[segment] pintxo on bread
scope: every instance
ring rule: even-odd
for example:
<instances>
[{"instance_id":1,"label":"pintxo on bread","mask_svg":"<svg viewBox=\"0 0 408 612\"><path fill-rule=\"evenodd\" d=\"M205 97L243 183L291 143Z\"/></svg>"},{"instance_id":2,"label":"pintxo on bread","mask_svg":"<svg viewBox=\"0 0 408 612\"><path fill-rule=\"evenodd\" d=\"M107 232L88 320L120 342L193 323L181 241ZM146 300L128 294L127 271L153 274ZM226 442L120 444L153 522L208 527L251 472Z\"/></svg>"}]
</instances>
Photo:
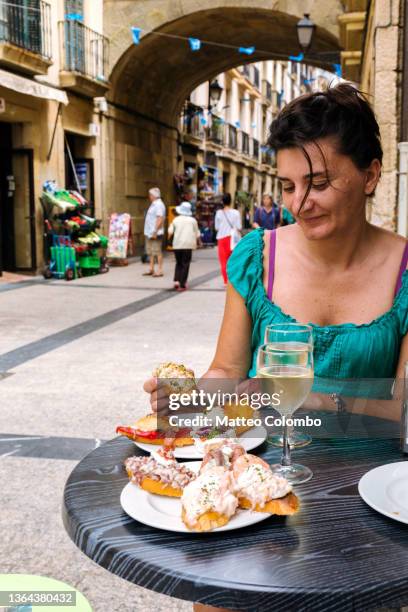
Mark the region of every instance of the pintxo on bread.
<instances>
[{"instance_id":1,"label":"pintxo on bread","mask_svg":"<svg viewBox=\"0 0 408 612\"><path fill-rule=\"evenodd\" d=\"M125 467L131 482L139 486L150 493L173 497L181 497L184 487L188 485L197 476L186 465L180 464L175 460L173 451L169 445L154 452L149 456L140 456L128 458L125 462Z\"/></svg>"}]
</instances>

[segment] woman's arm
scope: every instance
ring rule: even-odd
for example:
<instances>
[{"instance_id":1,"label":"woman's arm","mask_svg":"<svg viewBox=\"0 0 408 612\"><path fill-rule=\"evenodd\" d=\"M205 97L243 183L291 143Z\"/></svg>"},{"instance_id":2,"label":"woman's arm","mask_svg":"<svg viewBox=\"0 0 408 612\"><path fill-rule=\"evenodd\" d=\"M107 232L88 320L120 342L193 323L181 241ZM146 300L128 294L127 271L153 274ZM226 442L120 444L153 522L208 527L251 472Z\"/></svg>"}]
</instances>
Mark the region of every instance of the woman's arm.
<instances>
[{"instance_id":1,"label":"woman's arm","mask_svg":"<svg viewBox=\"0 0 408 612\"><path fill-rule=\"evenodd\" d=\"M250 367L251 361L251 329L252 327L251 318L248 312L243 299L230 283L228 283L227 290L225 309L215 355L213 360L208 370L202 378L214 378L237 379L245 378Z\"/></svg>"},{"instance_id":2,"label":"woman's arm","mask_svg":"<svg viewBox=\"0 0 408 612\"><path fill-rule=\"evenodd\" d=\"M363 414L394 421L400 421L402 412L402 398L404 375L404 365L408 360L408 335L406 335L402 342L397 369L393 395L393 399L389 400L357 397L342 396L347 412ZM303 407L307 410L325 410L336 411L337 409L335 401L327 395L319 393L311 393L307 399Z\"/></svg>"}]
</instances>

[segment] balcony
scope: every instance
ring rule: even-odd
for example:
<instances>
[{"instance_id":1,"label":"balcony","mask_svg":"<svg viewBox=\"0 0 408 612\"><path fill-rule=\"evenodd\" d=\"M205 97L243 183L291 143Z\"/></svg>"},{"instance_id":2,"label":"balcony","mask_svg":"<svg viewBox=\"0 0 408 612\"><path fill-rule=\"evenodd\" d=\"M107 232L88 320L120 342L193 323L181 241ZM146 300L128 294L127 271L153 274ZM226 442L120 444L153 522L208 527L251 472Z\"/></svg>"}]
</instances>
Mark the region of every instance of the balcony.
<instances>
[{"instance_id":1,"label":"balcony","mask_svg":"<svg viewBox=\"0 0 408 612\"><path fill-rule=\"evenodd\" d=\"M250 152L250 148L249 144L250 140L249 135L241 130L240 130L238 134L239 134L238 143L239 152L244 155L249 156Z\"/></svg>"},{"instance_id":2,"label":"balcony","mask_svg":"<svg viewBox=\"0 0 408 612\"><path fill-rule=\"evenodd\" d=\"M232 150L237 151L238 147L238 131L236 127L230 124L228 124L227 129L227 146Z\"/></svg>"},{"instance_id":3,"label":"balcony","mask_svg":"<svg viewBox=\"0 0 408 612\"><path fill-rule=\"evenodd\" d=\"M94 97L103 96L109 87L107 79L108 60L109 42L107 38L85 26L82 22L75 20L66 20L59 23L61 48L61 61L62 69L60 73L60 86L88 97Z\"/></svg>"},{"instance_id":4,"label":"balcony","mask_svg":"<svg viewBox=\"0 0 408 612\"><path fill-rule=\"evenodd\" d=\"M182 116L182 129L183 133L188 135L195 139L203 140L205 134L205 130L202 121L203 108L194 104L189 101L188 100L185 104Z\"/></svg>"},{"instance_id":5,"label":"balcony","mask_svg":"<svg viewBox=\"0 0 408 612\"><path fill-rule=\"evenodd\" d=\"M213 114L212 117L211 124L207 130L207 139L217 144L221 145L225 144L225 122L222 118L217 116Z\"/></svg>"},{"instance_id":6,"label":"balcony","mask_svg":"<svg viewBox=\"0 0 408 612\"><path fill-rule=\"evenodd\" d=\"M265 99L272 103L272 86L270 82L264 79L263 78L262 85L262 93Z\"/></svg>"},{"instance_id":7,"label":"balcony","mask_svg":"<svg viewBox=\"0 0 408 612\"><path fill-rule=\"evenodd\" d=\"M261 148L262 153L261 154L261 160L262 164L267 165L272 167L276 167L276 154L274 150L266 146Z\"/></svg>"},{"instance_id":8,"label":"balcony","mask_svg":"<svg viewBox=\"0 0 408 612\"><path fill-rule=\"evenodd\" d=\"M260 88L260 73L259 69L254 66L253 67L253 72L252 81L254 86L259 90Z\"/></svg>"},{"instance_id":9,"label":"balcony","mask_svg":"<svg viewBox=\"0 0 408 612\"><path fill-rule=\"evenodd\" d=\"M252 138L251 141L252 141L251 152L252 157L258 162L259 160L260 145L259 141L255 138Z\"/></svg>"},{"instance_id":10,"label":"balcony","mask_svg":"<svg viewBox=\"0 0 408 612\"><path fill-rule=\"evenodd\" d=\"M0 0L0 65L13 68L17 71L32 75L37 74L46 74L51 64L51 27L50 20L51 8L49 4L41 0L36 1L33 6L20 6L21 0L16 0L12 3L8 0Z\"/></svg>"}]
</instances>

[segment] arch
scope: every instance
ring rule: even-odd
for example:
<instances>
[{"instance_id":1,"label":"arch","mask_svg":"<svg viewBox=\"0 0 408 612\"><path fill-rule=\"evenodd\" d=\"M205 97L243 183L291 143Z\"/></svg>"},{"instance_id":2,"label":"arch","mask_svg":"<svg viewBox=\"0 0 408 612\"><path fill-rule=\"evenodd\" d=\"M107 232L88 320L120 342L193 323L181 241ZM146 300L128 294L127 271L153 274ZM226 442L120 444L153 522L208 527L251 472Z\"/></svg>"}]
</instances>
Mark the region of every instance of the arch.
<instances>
[{"instance_id":1,"label":"arch","mask_svg":"<svg viewBox=\"0 0 408 612\"><path fill-rule=\"evenodd\" d=\"M145 116L172 126L176 125L178 114L184 100L197 85L232 67L245 63L288 56L298 52L296 24L306 8L304 0L264 2L249 0L234 1L192 0L176 2L155 2L155 8L146 12L146 2L125 0L105 0L106 12L105 18L106 34L110 37L112 46L110 100L118 105L135 110ZM342 14L343 10L340 0L316 0L308 3L311 8L311 17L317 25L309 62L329 69L334 61L338 61L340 48L335 14ZM228 48L204 45L199 52L193 53L185 41L147 33L138 45L132 44L131 25L159 33L197 37L203 40L226 43L235 46L255 46L259 51L249 57Z\"/></svg>"}]
</instances>

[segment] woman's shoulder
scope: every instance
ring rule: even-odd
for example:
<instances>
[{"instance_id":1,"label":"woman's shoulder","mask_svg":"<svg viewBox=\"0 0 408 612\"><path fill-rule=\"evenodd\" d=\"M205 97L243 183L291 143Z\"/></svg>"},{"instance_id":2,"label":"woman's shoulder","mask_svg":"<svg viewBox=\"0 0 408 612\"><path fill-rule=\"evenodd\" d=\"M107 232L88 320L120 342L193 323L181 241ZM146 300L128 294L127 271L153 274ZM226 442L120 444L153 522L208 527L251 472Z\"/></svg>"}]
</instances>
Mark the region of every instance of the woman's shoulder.
<instances>
[{"instance_id":1,"label":"woman's shoulder","mask_svg":"<svg viewBox=\"0 0 408 612\"><path fill-rule=\"evenodd\" d=\"M407 238L387 229L371 225L371 229L376 239L378 245L378 249L386 256L393 259L395 258L401 261L408 243Z\"/></svg>"}]
</instances>

